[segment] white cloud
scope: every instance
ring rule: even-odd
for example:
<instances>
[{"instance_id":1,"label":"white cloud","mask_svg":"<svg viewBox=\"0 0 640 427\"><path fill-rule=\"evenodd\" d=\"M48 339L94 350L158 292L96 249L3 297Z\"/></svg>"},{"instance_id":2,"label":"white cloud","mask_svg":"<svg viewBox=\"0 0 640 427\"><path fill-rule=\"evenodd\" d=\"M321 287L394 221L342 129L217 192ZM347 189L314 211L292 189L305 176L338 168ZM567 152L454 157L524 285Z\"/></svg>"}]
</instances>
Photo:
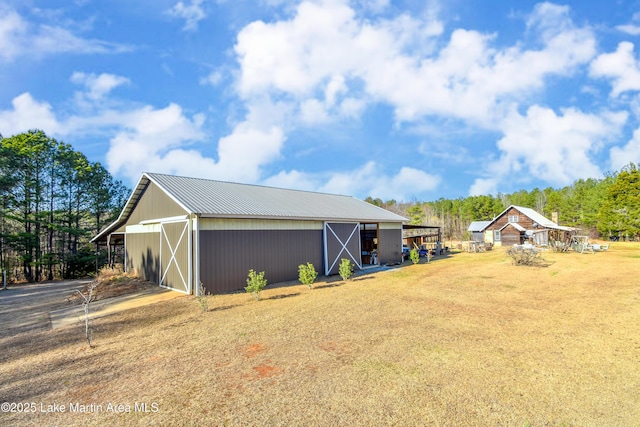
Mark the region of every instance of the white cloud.
<instances>
[{"instance_id":1,"label":"white cloud","mask_svg":"<svg viewBox=\"0 0 640 427\"><path fill-rule=\"evenodd\" d=\"M630 35L636 36L640 35L640 12L636 12L632 17L632 23L628 24L622 25L617 26L616 29Z\"/></svg>"},{"instance_id":2,"label":"white cloud","mask_svg":"<svg viewBox=\"0 0 640 427\"><path fill-rule=\"evenodd\" d=\"M179 170L184 171L195 171L212 162L191 151L185 151L183 147L193 141L203 140L204 135L201 129L204 119L200 114L190 118L185 116L180 106L171 103L168 107L161 109L155 109L149 106L128 112L120 117L119 125L121 129L110 141L110 147L106 155L108 169L115 174L123 174L133 181L137 179L142 171L174 172ZM188 157L189 163L183 163Z\"/></svg>"},{"instance_id":3,"label":"white cloud","mask_svg":"<svg viewBox=\"0 0 640 427\"><path fill-rule=\"evenodd\" d=\"M612 147L610 151L610 157L612 170L618 170L632 162L640 165L640 128L636 129L631 140L629 140L627 144L621 147Z\"/></svg>"},{"instance_id":4,"label":"white cloud","mask_svg":"<svg viewBox=\"0 0 640 427\"><path fill-rule=\"evenodd\" d=\"M80 113L58 118L50 105L33 99L28 92L13 99L11 109L0 112L0 128L7 137L36 127L53 136L99 136L111 135L106 156L106 164L110 172L135 182L142 171L153 171L244 182L257 183L262 179L262 167L279 158L286 137L282 129L272 123L281 122L288 111L280 105L267 100L257 101L250 108L245 120L235 125L232 132L218 141L217 146L212 144L217 160L189 148L195 142L204 142L206 134L202 131L205 119L203 114L187 115L179 105L173 103L164 108L158 109L151 106L133 107L119 103L117 110L107 107L115 102L108 97L110 90L129 81L121 76L77 73L71 79L76 82L87 86L89 95L85 98L95 101L91 110L82 109Z\"/></svg>"},{"instance_id":5,"label":"white cloud","mask_svg":"<svg viewBox=\"0 0 640 427\"><path fill-rule=\"evenodd\" d=\"M514 111L501 125L504 135L497 144L502 154L499 159L489 164L485 172L488 176L476 180L470 189L470 194L485 194L495 191L497 183L507 179L512 183L525 183L535 179L559 185L567 185L578 179L599 176L603 174L592 159L594 154L602 149L605 144L619 134L627 118L627 113L603 112L599 115L587 114L572 108L563 110L561 115L556 114L553 110L535 105L529 108L525 116Z\"/></svg>"},{"instance_id":6,"label":"white cloud","mask_svg":"<svg viewBox=\"0 0 640 427\"><path fill-rule=\"evenodd\" d=\"M71 81L74 83L83 85L87 88L86 97L94 101L101 99L115 88L122 85L131 83L128 78L107 73L103 73L98 75L93 73L74 72L71 77Z\"/></svg>"},{"instance_id":7,"label":"white cloud","mask_svg":"<svg viewBox=\"0 0 640 427\"><path fill-rule=\"evenodd\" d=\"M488 195L494 195L498 193L498 188L499 180L495 178L477 178L470 187L469 192L469 196Z\"/></svg>"},{"instance_id":8,"label":"white cloud","mask_svg":"<svg viewBox=\"0 0 640 427\"><path fill-rule=\"evenodd\" d=\"M287 95L300 103L330 92L330 86L336 77L342 80L341 97L392 104L398 121L412 121L430 115L453 116L490 126L501 116L515 97L543 87L545 76L571 74L578 65L588 62L595 55L595 38L590 30L574 26L568 15L568 8L545 3L535 8L527 23L530 30L538 34L542 48L538 50L525 50L518 44L503 50L491 48L492 35L462 29L454 30L444 48L434 53L432 49L436 37L442 35L442 25L432 17L422 20L402 15L392 20L363 21L357 18L354 10L343 1L328 0L315 3L302 2L291 19L270 23L259 21L251 23L240 32L235 49L240 67L238 91L246 100L257 94ZM416 47L415 40L425 40L422 49Z\"/></svg>"},{"instance_id":9,"label":"white cloud","mask_svg":"<svg viewBox=\"0 0 640 427\"><path fill-rule=\"evenodd\" d=\"M552 111L537 107L530 109L525 117L510 113L544 88L546 79L551 76L569 76L591 61L596 54L596 40L590 28L576 26L571 19L569 7L545 3L536 5L526 21L527 29L537 43L536 49L520 43L499 50L493 46L495 35L464 29L454 29L447 40L441 40L444 28L433 13L425 13L426 19L400 15L393 19L360 19L345 0L301 2L289 18L269 23L257 20L239 31L235 50L240 68L237 83L238 94L249 106L256 97L272 97L294 106L288 109L298 114L290 125L323 125L338 117L357 117L372 103L388 104L393 108L397 123L421 121L431 116L445 117L483 128L505 132L498 144L503 156L491 167L515 172L524 171L531 176L553 182L566 182L577 176L600 173L589 155L600 148L607 135L601 129L616 130L623 118L612 114L596 117L568 109L559 117ZM380 196L407 193L399 182L433 183L438 179L409 168L403 169L394 176L377 176L369 163L355 171L333 174L320 189L362 194L368 191ZM492 177L476 180L472 190L495 189L498 181ZM282 173L270 178L285 183L293 174L298 180L303 172L293 170L290 175ZM548 146L549 157L542 156L534 149L541 145ZM416 193L434 188L429 185L415 189ZM314 178L300 181L308 185ZM598 128L589 121L595 117ZM518 145L521 137L526 143ZM570 158L578 164L571 166Z\"/></svg>"},{"instance_id":10,"label":"white cloud","mask_svg":"<svg viewBox=\"0 0 640 427\"><path fill-rule=\"evenodd\" d=\"M225 179L242 182L257 182L261 177L261 167L271 162L279 157L285 137L281 129L275 126L264 130L259 130L246 123L241 123L234 130L232 134L220 139L218 149L219 161L215 170L215 175Z\"/></svg>"},{"instance_id":11,"label":"white cloud","mask_svg":"<svg viewBox=\"0 0 640 427\"><path fill-rule=\"evenodd\" d=\"M174 17L180 18L185 20L185 24L183 28L184 31L197 30L199 21L200 21L206 18L206 14L202 6L203 0L191 0L190 4L185 4L184 2L180 1L167 11L168 14Z\"/></svg>"},{"instance_id":12,"label":"white cloud","mask_svg":"<svg viewBox=\"0 0 640 427\"><path fill-rule=\"evenodd\" d=\"M32 23L27 21L14 10L0 6L0 60L12 61L21 56L26 56L39 58L46 55L60 53L88 54L99 53L117 53L131 50L131 47L107 42L95 39L86 39L74 34L66 28L56 26Z\"/></svg>"},{"instance_id":13,"label":"white cloud","mask_svg":"<svg viewBox=\"0 0 640 427\"><path fill-rule=\"evenodd\" d=\"M347 172L334 173L320 188L321 191L343 194L368 194L385 199L408 200L418 194L436 189L440 182L440 178L413 168L403 167L394 175L390 175L383 172L381 167L375 161L369 161L360 168Z\"/></svg>"},{"instance_id":14,"label":"white cloud","mask_svg":"<svg viewBox=\"0 0 640 427\"><path fill-rule=\"evenodd\" d=\"M608 78L612 80L612 87L611 96L616 97L627 91L635 91L640 90L640 61L637 61L634 56L634 45L629 42L621 42L614 53L600 54L591 64L590 73L591 77L597 77Z\"/></svg>"},{"instance_id":15,"label":"white cloud","mask_svg":"<svg viewBox=\"0 0 640 427\"><path fill-rule=\"evenodd\" d=\"M38 102L28 93L24 93L12 99L12 110L0 111L0 128L5 137L27 131L33 129L38 129L43 130L48 133L55 134L59 133L63 130L63 126L57 121L51 105L45 102Z\"/></svg>"},{"instance_id":16,"label":"white cloud","mask_svg":"<svg viewBox=\"0 0 640 427\"><path fill-rule=\"evenodd\" d=\"M441 181L441 178L410 167L403 167L394 174L385 173L379 164L374 161L370 161L357 168L347 172L337 172L307 173L296 170L287 172L283 171L264 180L267 185L290 188L319 191L330 193L350 195L356 194L365 195L374 195L382 198L403 201L409 200L426 191L431 191L437 188Z\"/></svg>"},{"instance_id":17,"label":"white cloud","mask_svg":"<svg viewBox=\"0 0 640 427\"><path fill-rule=\"evenodd\" d=\"M221 81L222 81L224 76L222 71L220 70L215 70L207 75L207 76L200 79L200 84L204 84L202 85L208 84L214 86L215 86L219 85Z\"/></svg>"},{"instance_id":18,"label":"white cloud","mask_svg":"<svg viewBox=\"0 0 640 427\"><path fill-rule=\"evenodd\" d=\"M640 35L640 25L627 24L625 25L620 25L616 27L617 29L630 35L636 36Z\"/></svg>"},{"instance_id":19,"label":"white cloud","mask_svg":"<svg viewBox=\"0 0 640 427\"><path fill-rule=\"evenodd\" d=\"M90 114L72 115L65 118L57 117L49 103L36 101L28 92L12 99L12 109L0 111L0 128L5 136L15 135L33 129L40 129L52 136L58 137L115 134L110 141L110 147L106 154L106 164L111 173L124 175L135 183L142 171L181 172L188 175L199 174L203 176L210 172L213 161L196 152L184 149L194 141L201 141L204 137L202 130L205 116L198 114L188 118L177 104L172 104L162 109L156 109L150 106L125 110L101 109ZM105 79L111 83L95 83L98 79L93 80L76 76L80 81L91 82L90 86L105 89L113 86L113 79Z\"/></svg>"},{"instance_id":20,"label":"white cloud","mask_svg":"<svg viewBox=\"0 0 640 427\"><path fill-rule=\"evenodd\" d=\"M27 27L26 23L15 11L6 9L0 6L0 59L10 60L17 56L20 52L20 46L18 41L26 31Z\"/></svg>"}]
</instances>

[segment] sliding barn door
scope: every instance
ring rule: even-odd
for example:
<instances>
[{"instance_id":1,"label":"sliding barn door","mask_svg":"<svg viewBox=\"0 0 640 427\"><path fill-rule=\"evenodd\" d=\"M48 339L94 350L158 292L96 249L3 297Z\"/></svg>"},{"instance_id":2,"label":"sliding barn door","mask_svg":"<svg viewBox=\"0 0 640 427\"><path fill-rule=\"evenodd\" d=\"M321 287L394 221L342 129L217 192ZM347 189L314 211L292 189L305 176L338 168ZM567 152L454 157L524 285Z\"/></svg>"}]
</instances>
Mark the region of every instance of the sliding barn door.
<instances>
[{"instance_id":1,"label":"sliding barn door","mask_svg":"<svg viewBox=\"0 0 640 427\"><path fill-rule=\"evenodd\" d=\"M325 266L325 274L330 275L337 274L339 270L339 266L342 258L348 259L361 270L361 259L360 228L359 223L347 223L327 222L324 224Z\"/></svg>"},{"instance_id":2,"label":"sliding barn door","mask_svg":"<svg viewBox=\"0 0 640 427\"><path fill-rule=\"evenodd\" d=\"M189 220L179 220L181 221L165 222L160 224L160 262L161 266L160 285L169 288L186 293L190 293L190 289L191 275L189 250L190 246Z\"/></svg>"}]
</instances>

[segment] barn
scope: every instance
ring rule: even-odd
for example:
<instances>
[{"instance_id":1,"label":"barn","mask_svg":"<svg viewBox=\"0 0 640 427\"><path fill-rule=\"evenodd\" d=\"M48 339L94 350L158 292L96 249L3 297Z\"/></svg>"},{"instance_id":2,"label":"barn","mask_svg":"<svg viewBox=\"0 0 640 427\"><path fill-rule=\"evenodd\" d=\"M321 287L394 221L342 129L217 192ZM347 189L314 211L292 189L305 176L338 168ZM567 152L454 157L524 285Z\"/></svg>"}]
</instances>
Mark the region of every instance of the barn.
<instances>
[{"instance_id":1,"label":"barn","mask_svg":"<svg viewBox=\"0 0 640 427\"><path fill-rule=\"evenodd\" d=\"M327 275L337 274L341 258L347 258L359 269L402 261L402 224L406 218L350 196L251 185L153 173L143 173L118 218L93 238L94 242L108 246L111 259L120 252L125 271L134 271L142 277L163 287L189 294L198 292L200 282L209 293L222 293L243 289L249 270L265 271L265 278L271 283L297 279L299 264L311 262L319 273Z\"/></svg>"},{"instance_id":2,"label":"barn","mask_svg":"<svg viewBox=\"0 0 640 427\"><path fill-rule=\"evenodd\" d=\"M478 231L484 234L484 241L497 246L508 246L516 244L523 244L527 239L531 244L544 245L549 244L550 238L559 241L566 241L575 230L571 227L561 226L545 217L531 208L511 205L492 220L482 225L482 228L474 230L474 237Z\"/></svg>"}]
</instances>

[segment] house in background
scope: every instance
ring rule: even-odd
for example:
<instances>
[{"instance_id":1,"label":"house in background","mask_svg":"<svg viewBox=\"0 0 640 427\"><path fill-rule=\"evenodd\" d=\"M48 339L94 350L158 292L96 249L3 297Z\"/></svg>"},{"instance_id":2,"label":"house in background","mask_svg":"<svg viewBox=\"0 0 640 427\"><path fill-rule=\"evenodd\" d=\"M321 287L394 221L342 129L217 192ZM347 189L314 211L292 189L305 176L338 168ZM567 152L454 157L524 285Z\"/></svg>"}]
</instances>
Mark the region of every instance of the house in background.
<instances>
[{"instance_id":1,"label":"house in background","mask_svg":"<svg viewBox=\"0 0 640 427\"><path fill-rule=\"evenodd\" d=\"M486 221L487 224L482 227L481 221L478 221L473 232L475 237L484 234L484 242L491 243L495 246L508 246L516 244L522 244L526 241L532 244L539 245L548 245L551 239L557 241L569 243L571 238L575 231L572 227L561 226L545 217L534 210L529 208L511 205L491 221Z\"/></svg>"},{"instance_id":2,"label":"house in background","mask_svg":"<svg viewBox=\"0 0 640 427\"><path fill-rule=\"evenodd\" d=\"M337 274L341 258L349 259L357 269L402 261L402 224L408 219L361 200L348 196L266 187L144 172L117 220L100 232L92 241L106 244L110 253L122 253L125 271L135 271L143 278L164 287L186 293L197 293L200 282L210 294L239 290L245 287L249 270L265 271L265 278L271 283L298 279L298 265L311 262L318 271L327 275Z\"/></svg>"}]
</instances>

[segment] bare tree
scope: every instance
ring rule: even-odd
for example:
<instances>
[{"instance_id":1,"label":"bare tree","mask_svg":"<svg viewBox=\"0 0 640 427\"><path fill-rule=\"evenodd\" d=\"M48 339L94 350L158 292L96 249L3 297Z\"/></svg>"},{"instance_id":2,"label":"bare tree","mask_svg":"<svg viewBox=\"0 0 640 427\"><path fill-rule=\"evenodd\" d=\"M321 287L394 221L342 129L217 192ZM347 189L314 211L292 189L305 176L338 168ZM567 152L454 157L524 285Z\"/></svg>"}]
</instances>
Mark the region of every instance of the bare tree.
<instances>
[{"instance_id":1,"label":"bare tree","mask_svg":"<svg viewBox=\"0 0 640 427\"><path fill-rule=\"evenodd\" d=\"M79 289L75 291L83 298L82 304L84 309L85 331L85 336L89 347L92 347L92 334L89 328L89 314L90 304L94 301L96 296L97 282L93 281L88 285L87 290L87 295L83 294Z\"/></svg>"}]
</instances>

